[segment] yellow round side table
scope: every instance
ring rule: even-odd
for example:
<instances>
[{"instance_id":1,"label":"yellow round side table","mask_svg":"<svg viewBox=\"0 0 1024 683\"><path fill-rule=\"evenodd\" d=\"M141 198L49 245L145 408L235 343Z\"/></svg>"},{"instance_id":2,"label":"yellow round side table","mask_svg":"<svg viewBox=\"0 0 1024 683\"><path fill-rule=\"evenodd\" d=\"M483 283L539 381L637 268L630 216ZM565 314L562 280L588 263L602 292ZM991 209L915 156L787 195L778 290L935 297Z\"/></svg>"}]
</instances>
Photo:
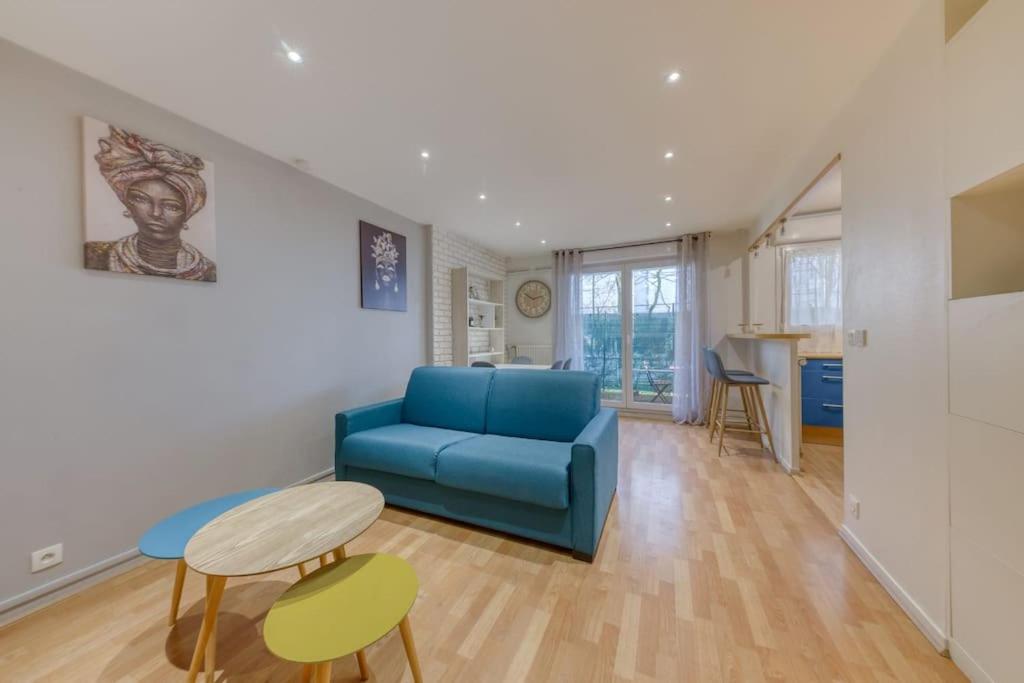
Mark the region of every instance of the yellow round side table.
<instances>
[{"instance_id":1,"label":"yellow round side table","mask_svg":"<svg viewBox=\"0 0 1024 683\"><path fill-rule=\"evenodd\" d=\"M363 649L385 636L397 626L400 631L414 681L423 683L408 616L418 591L418 580L411 566L401 558L385 554L366 554L352 557L316 570L290 587L274 604L267 615L264 626L264 638L269 650L282 659L305 664L303 680L315 671L317 683L330 681L332 660L356 653L363 681L369 678L369 669Z\"/></svg>"}]
</instances>

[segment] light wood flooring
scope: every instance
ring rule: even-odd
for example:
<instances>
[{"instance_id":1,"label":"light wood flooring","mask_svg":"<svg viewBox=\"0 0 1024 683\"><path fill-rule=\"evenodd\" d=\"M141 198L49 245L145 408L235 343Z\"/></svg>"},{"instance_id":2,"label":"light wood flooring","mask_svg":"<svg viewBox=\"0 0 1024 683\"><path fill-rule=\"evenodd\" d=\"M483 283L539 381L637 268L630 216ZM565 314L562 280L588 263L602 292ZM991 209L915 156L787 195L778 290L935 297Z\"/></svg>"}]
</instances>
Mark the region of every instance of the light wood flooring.
<instances>
[{"instance_id":1,"label":"light wood flooring","mask_svg":"<svg viewBox=\"0 0 1024 683\"><path fill-rule=\"evenodd\" d=\"M844 516L843 459L843 446L804 443L801 452L801 473L794 478L808 496L830 521L833 527L837 529L842 525Z\"/></svg>"},{"instance_id":2,"label":"light wood flooring","mask_svg":"<svg viewBox=\"0 0 1024 683\"><path fill-rule=\"evenodd\" d=\"M622 419L620 485L595 564L576 562L565 552L390 507L366 533L349 545L349 554L381 550L407 557L420 576L421 588L411 619L426 681L698 681L966 681L950 660L940 657L837 536L833 525L795 481L748 442L728 441L730 453L719 460L707 440L707 430L660 422ZM191 574L186 583L181 620L168 629L166 615L174 571L173 563L154 560L0 630L0 681L183 681L202 612L202 580ZM277 660L264 648L260 633L266 610L297 574L292 570L254 579L230 581L223 600L218 643L218 681L297 681L300 668ZM374 681L411 681L398 633L393 633L367 650ZM351 657L335 664L334 681L358 681L357 661Z\"/></svg>"}]
</instances>

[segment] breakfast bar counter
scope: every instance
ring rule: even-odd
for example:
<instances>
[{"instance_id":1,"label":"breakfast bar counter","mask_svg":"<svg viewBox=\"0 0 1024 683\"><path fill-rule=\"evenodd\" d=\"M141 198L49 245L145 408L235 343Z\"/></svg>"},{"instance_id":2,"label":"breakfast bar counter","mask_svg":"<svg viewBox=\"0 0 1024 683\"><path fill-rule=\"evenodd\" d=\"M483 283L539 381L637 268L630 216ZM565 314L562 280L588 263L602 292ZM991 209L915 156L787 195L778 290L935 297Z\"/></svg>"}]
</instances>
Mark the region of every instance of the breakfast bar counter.
<instances>
[{"instance_id":1,"label":"breakfast bar counter","mask_svg":"<svg viewBox=\"0 0 1024 683\"><path fill-rule=\"evenodd\" d=\"M810 338L808 333L759 332L727 335L737 355L743 362L743 367L768 380L769 384L764 390L763 396L770 424L774 435L777 459L784 469L790 473L799 471L802 427L801 402L801 375L797 345L800 339Z\"/></svg>"}]
</instances>

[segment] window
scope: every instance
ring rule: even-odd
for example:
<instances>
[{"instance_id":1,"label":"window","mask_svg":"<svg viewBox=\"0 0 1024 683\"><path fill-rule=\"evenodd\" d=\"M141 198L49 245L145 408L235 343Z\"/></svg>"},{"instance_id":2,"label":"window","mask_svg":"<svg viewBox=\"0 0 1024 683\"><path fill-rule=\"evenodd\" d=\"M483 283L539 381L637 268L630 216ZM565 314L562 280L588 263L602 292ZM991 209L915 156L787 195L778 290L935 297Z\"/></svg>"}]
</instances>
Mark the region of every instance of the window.
<instances>
[{"instance_id":1,"label":"window","mask_svg":"<svg viewBox=\"0 0 1024 683\"><path fill-rule=\"evenodd\" d=\"M840 243L836 242L790 245L782 248L784 297L782 315L784 330L794 332L808 332L812 335L811 339L801 341L800 350L807 352L840 352L842 348L842 276Z\"/></svg>"}]
</instances>

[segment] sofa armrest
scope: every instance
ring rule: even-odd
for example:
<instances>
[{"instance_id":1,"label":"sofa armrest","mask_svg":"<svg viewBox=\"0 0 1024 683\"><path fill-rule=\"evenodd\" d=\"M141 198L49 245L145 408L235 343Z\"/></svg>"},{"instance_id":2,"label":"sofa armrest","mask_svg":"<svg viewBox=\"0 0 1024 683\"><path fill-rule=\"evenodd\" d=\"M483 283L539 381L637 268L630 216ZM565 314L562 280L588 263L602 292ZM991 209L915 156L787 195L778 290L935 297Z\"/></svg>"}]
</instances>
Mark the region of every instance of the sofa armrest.
<instances>
[{"instance_id":1,"label":"sofa armrest","mask_svg":"<svg viewBox=\"0 0 1024 683\"><path fill-rule=\"evenodd\" d=\"M574 555L592 561L601 538L607 514L617 487L618 465L618 414L615 409L603 408L584 429L573 444L571 453L570 476Z\"/></svg>"},{"instance_id":2,"label":"sofa armrest","mask_svg":"<svg viewBox=\"0 0 1024 683\"><path fill-rule=\"evenodd\" d=\"M335 458L336 480L342 480L344 473L344 464L342 458L342 445L345 438L357 432L400 423L404 398L388 401L352 409L338 413L335 419L336 433Z\"/></svg>"}]
</instances>

